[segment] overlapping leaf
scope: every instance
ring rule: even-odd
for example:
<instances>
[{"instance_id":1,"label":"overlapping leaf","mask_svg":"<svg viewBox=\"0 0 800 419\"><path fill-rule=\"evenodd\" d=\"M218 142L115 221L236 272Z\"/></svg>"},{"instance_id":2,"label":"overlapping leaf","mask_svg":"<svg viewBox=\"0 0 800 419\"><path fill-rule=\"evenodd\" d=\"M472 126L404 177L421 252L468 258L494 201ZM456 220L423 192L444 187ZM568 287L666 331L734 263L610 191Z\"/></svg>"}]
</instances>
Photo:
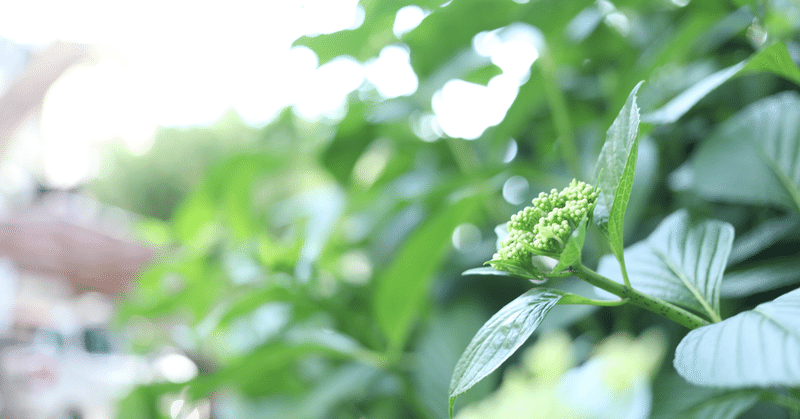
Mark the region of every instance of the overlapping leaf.
<instances>
[{"instance_id":1,"label":"overlapping leaf","mask_svg":"<svg viewBox=\"0 0 800 419\"><path fill-rule=\"evenodd\" d=\"M733 240L734 230L730 224L714 220L708 220L696 225L691 225L688 212L681 210L669 215L646 240L630 246L625 252L630 280L633 287L642 292L691 309L704 314L713 320L719 318L719 302L721 281ZM605 256L600 262L598 270L601 274L621 282L621 276L618 263L610 256Z\"/></svg>"}]
</instances>

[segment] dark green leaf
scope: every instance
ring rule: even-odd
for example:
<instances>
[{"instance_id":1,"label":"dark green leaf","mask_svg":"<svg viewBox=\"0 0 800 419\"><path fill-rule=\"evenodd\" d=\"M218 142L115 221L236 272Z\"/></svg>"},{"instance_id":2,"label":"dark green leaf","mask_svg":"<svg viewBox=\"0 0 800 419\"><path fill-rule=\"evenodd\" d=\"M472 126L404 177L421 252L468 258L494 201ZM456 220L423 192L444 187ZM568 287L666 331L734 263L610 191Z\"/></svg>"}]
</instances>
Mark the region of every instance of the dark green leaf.
<instances>
[{"instance_id":1,"label":"dark green leaf","mask_svg":"<svg viewBox=\"0 0 800 419\"><path fill-rule=\"evenodd\" d=\"M499 2L491 0L462 0L450 2L447 6L435 9L418 27L403 36L402 40L410 46L411 52L411 64L420 79L426 79L444 63L450 60L458 53L471 46L472 38L481 31L493 30L509 24L513 19L515 11L519 10L522 6L513 2ZM480 19L469 18L480 15Z\"/></svg>"},{"instance_id":2,"label":"dark green leaf","mask_svg":"<svg viewBox=\"0 0 800 419\"><path fill-rule=\"evenodd\" d=\"M716 388L702 387L691 385L674 373L665 375L655 383L652 419L735 419L754 405L759 399L758 390L741 390L733 391Z\"/></svg>"},{"instance_id":3,"label":"dark green leaf","mask_svg":"<svg viewBox=\"0 0 800 419\"><path fill-rule=\"evenodd\" d=\"M541 289L532 289L505 306L481 327L464 352L456 365L450 385L450 402L451 406L456 398L497 368L522 345L533 332L553 306L557 303L561 296Z\"/></svg>"},{"instance_id":4,"label":"dark green leaf","mask_svg":"<svg viewBox=\"0 0 800 419\"><path fill-rule=\"evenodd\" d=\"M800 218L795 214L790 214L784 217L774 218L764 222L746 233L739 236L734 242L729 259L729 264L734 264L745 260L772 245L788 237L797 236L800 232Z\"/></svg>"},{"instance_id":5,"label":"dark green leaf","mask_svg":"<svg viewBox=\"0 0 800 419\"><path fill-rule=\"evenodd\" d=\"M378 278L375 299L375 310L378 323L388 339L392 351L401 349L414 319L418 313L428 291L428 286L438 268L449 250L453 231L457 226L473 218L480 204L480 200L475 197L469 197L449 206L421 225L411 236L397 253L392 263Z\"/></svg>"},{"instance_id":6,"label":"dark green leaf","mask_svg":"<svg viewBox=\"0 0 800 419\"><path fill-rule=\"evenodd\" d=\"M788 386L800 386L800 302L800 288L769 302L759 305L755 309L743 312L721 322L691 330L676 348L674 365L678 373L688 381L697 385L741 388L754 386L765 387L781 385Z\"/></svg>"},{"instance_id":7,"label":"dark green leaf","mask_svg":"<svg viewBox=\"0 0 800 419\"><path fill-rule=\"evenodd\" d=\"M795 284L800 283L800 259L796 257L783 260L779 260L771 259L768 263L725 274L722 284L721 293L722 297L729 298L742 297Z\"/></svg>"},{"instance_id":8,"label":"dark green leaf","mask_svg":"<svg viewBox=\"0 0 800 419\"><path fill-rule=\"evenodd\" d=\"M730 224L715 220L708 220L698 224L692 224L686 211L680 210L667 217L646 240L635 244L626 249L625 253L631 285L639 291L705 314L712 320L719 319L720 284L734 236L734 229ZM599 273L615 280L622 282L618 263L610 256L606 256L601 259L598 269Z\"/></svg>"},{"instance_id":9,"label":"dark green leaf","mask_svg":"<svg viewBox=\"0 0 800 419\"><path fill-rule=\"evenodd\" d=\"M375 125L366 122L365 109L364 104L355 104L350 106L347 115L337 126L337 133L323 154L322 159L323 163L330 173L342 184L349 184L354 166L367 147L376 138Z\"/></svg>"}]
</instances>

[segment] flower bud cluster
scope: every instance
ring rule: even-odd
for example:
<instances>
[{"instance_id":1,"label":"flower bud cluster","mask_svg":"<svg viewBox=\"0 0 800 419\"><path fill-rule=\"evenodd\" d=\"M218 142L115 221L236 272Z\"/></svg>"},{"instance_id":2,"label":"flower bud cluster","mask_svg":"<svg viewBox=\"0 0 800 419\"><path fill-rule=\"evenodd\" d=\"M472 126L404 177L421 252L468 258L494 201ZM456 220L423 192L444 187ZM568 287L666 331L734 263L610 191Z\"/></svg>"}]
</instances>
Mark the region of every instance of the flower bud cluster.
<instances>
[{"instance_id":1,"label":"flower bud cluster","mask_svg":"<svg viewBox=\"0 0 800 419\"><path fill-rule=\"evenodd\" d=\"M593 207L599 194L592 186L574 179L566 188L561 191L554 189L548 194L543 192L533 200L532 205L513 215L507 225L509 235L501 244L500 248L494 256L493 261L505 261L528 268L533 254L542 254L547 255L560 254L564 245L572 232Z\"/></svg>"}]
</instances>

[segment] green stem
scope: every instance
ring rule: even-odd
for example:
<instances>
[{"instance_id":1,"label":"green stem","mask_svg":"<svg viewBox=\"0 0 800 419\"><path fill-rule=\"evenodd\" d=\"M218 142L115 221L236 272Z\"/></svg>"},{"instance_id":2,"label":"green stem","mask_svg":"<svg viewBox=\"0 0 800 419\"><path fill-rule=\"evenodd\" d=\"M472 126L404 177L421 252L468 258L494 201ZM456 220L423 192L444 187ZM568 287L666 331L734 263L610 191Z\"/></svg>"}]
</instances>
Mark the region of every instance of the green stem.
<instances>
[{"instance_id":1,"label":"green stem","mask_svg":"<svg viewBox=\"0 0 800 419\"><path fill-rule=\"evenodd\" d=\"M552 289L549 291L563 296L559 299L558 304L567 305L583 305L606 306L619 306L624 305L628 300L621 298L617 300L602 300L592 299L560 290L556 289Z\"/></svg>"},{"instance_id":2,"label":"green stem","mask_svg":"<svg viewBox=\"0 0 800 419\"><path fill-rule=\"evenodd\" d=\"M624 256L624 252L619 252L621 253L619 259L618 257L619 264L620 262L621 271L625 286L632 288L628 275L625 263Z\"/></svg>"},{"instance_id":3,"label":"green stem","mask_svg":"<svg viewBox=\"0 0 800 419\"><path fill-rule=\"evenodd\" d=\"M575 136L573 131L565 98L560 88L556 75L556 67L550 54L545 47L540 53L538 60L540 69L544 79L543 87L545 91L545 95L549 105L555 127L558 133L558 140L564 161L573 176L578 179L582 179L582 171L575 144Z\"/></svg>"},{"instance_id":4,"label":"green stem","mask_svg":"<svg viewBox=\"0 0 800 419\"><path fill-rule=\"evenodd\" d=\"M588 268L581 264L573 267L574 275L590 284L627 300L632 304L644 309L660 315L688 328L693 329L710 324L708 321L688 311L655 297L640 292L628 286L621 284L603 276Z\"/></svg>"},{"instance_id":5,"label":"green stem","mask_svg":"<svg viewBox=\"0 0 800 419\"><path fill-rule=\"evenodd\" d=\"M765 391L761 393L761 400L767 401L796 412L800 412L800 401L792 397L781 394L776 393L772 391Z\"/></svg>"}]
</instances>

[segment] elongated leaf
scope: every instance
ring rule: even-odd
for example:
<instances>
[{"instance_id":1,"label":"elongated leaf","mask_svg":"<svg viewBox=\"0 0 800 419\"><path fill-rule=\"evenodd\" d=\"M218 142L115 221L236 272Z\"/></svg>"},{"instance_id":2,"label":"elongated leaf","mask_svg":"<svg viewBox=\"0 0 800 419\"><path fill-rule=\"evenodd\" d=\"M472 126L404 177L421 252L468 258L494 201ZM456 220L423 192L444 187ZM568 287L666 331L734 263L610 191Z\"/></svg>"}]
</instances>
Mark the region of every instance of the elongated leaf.
<instances>
[{"instance_id":1,"label":"elongated leaf","mask_svg":"<svg viewBox=\"0 0 800 419\"><path fill-rule=\"evenodd\" d=\"M739 297L747 296L761 292L777 289L782 287L800 283L800 259L796 258L792 258L784 261L773 261L767 264L726 274L722 282L721 295L726 298Z\"/></svg>"},{"instance_id":2,"label":"elongated leaf","mask_svg":"<svg viewBox=\"0 0 800 419\"><path fill-rule=\"evenodd\" d=\"M715 220L708 220L696 225L691 225L688 213L684 210L680 210L667 217L647 239L629 247L625 252L630 280L633 287L642 292L705 314L712 319L719 319L719 301L721 280L734 237L734 229L730 224ZM617 281L622 282L618 264L611 256L606 256L601 259L598 272Z\"/></svg>"},{"instance_id":3,"label":"elongated leaf","mask_svg":"<svg viewBox=\"0 0 800 419\"><path fill-rule=\"evenodd\" d=\"M796 386L800 385L800 313L800 288L774 300L760 305L753 310L742 312L722 322L694 329L681 341L676 350L674 365L677 372L689 382L700 385L727 387L773 386L777 385Z\"/></svg>"},{"instance_id":4,"label":"elongated leaf","mask_svg":"<svg viewBox=\"0 0 800 419\"><path fill-rule=\"evenodd\" d=\"M800 96L794 92L784 92L754 103L719 126L715 133L700 145L689 165L693 182L692 188L699 194L709 199L754 204L770 204L800 211Z\"/></svg>"},{"instance_id":5,"label":"elongated leaf","mask_svg":"<svg viewBox=\"0 0 800 419\"><path fill-rule=\"evenodd\" d=\"M699 101L722 84L730 79L740 72L745 66L747 62L743 61L734 65L718 71L704 78L672 99L662 107L655 111L646 114L641 117L644 122L656 124L668 124L676 121L693 107Z\"/></svg>"},{"instance_id":6,"label":"elongated leaf","mask_svg":"<svg viewBox=\"0 0 800 419\"><path fill-rule=\"evenodd\" d=\"M594 220L607 235L613 252L618 258L622 258L623 246L623 221L625 211L633 183L637 153L638 141L639 109L636 103L636 94L642 83L642 81L634 87L621 111L607 132L607 137L601 151L593 173L600 191L599 196L594 212Z\"/></svg>"},{"instance_id":7,"label":"elongated leaf","mask_svg":"<svg viewBox=\"0 0 800 419\"><path fill-rule=\"evenodd\" d=\"M428 286L436 270L440 265L450 247L452 232L460 224L472 219L480 205L480 199L469 197L449 206L421 225L411 236L397 253L393 262L378 279L375 298L375 311L378 322L389 341L391 350L400 349L428 291Z\"/></svg>"},{"instance_id":8,"label":"elongated leaf","mask_svg":"<svg viewBox=\"0 0 800 419\"><path fill-rule=\"evenodd\" d=\"M763 72L770 72L793 82L800 86L800 70L793 60L789 53L785 44L781 42L772 45L762 50L753 56L742 70L740 74L745 74Z\"/></svg>"},{"instance_id":9,"label":"elongated leaf","mask_svg":"<svg viewBox=\"0 0 800 419\"><path fill-rule=\"evenodd\" d=\"M657 124L665 124L675 122L687 112L698 102L715 89L725 82L738 75L762 72L770 72L800 85L800 69L795 65L784 43L777 43L757 53L750 58L727 68L718 71L706 77L678 95L660 108L642 116L642 121Z\"/></svg>"},{"instance_id":10,"label":"elongated leaf","mask_svg":"<svg viewBox=\"0 0 800 419\"><path fill-rule=\"evenodd\" d=\"M470 388L493 371L509 357L526 341L553 306L557 303L561 296L541 289L532 289L511 302L500 310L483 325L469 344L456 365L450 385L450 402L451 408L455 398Z\"/></svg>"}]
</instances>

